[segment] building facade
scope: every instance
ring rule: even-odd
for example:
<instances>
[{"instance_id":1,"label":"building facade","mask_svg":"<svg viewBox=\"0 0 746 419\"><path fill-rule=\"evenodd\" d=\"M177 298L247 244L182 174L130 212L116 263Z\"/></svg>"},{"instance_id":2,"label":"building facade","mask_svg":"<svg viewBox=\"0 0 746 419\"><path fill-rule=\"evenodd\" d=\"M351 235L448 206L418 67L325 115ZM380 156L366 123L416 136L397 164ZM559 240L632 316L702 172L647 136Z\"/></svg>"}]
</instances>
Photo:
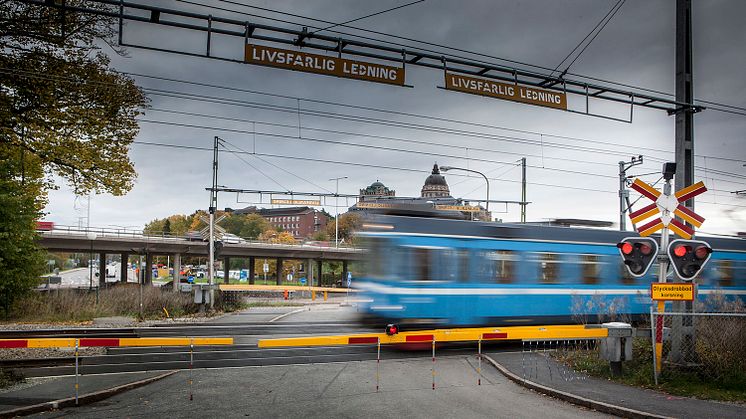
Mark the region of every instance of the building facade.
<instances>
[{"instance_id":1,"label":"building facade","mask_svg":"<svg viewBox=\"0 0 746 419\"><path fill-rule=\"evenodd\" d=\"M279 228L292 234L294 238L299 239L307 237L317 232L325 229L327 222L327 217L321 212L307 206L301 207L273 208L259 208L252 206L237 210L233 213L240 214L258 214L264 218L275 228Z\"/></svg>"},{"instance_id":2,"label":"building facade","mask_svg":"<svg viewBox=\"0 0 746 419\"><path fill-rule=\"evenodd\" d=\"M438 164L434 164L431 174L426 178L421 190L421 197L396 197L394 192L378 181L366 188L360 190L360 196L357 203L348 209L352 211L357 211L363 213L376 213L385 212L395 209L430 211L434 210L444 217L486 221L491 220L491 214L479 205L473 206L461 199L452 197L445 176L441 174Z\"/></svg>"}]
</instances>

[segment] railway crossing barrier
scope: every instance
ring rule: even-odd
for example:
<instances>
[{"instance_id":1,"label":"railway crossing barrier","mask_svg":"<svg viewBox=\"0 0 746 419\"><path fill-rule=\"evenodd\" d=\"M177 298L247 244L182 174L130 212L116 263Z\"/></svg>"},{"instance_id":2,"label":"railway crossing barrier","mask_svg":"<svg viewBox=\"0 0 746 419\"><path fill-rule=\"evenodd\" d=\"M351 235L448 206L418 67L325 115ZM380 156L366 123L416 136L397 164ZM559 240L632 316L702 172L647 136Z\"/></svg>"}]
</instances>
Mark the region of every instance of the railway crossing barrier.
<instances>
[{"instance_id":1,"label":"railway crossing barrier","mask_svg":"<svg viewBox=\"0 0 746 419\"><path fill-rule=\"evenodd\" d=\"M483 342L506 341L519 341L528 342L562 342L587 342L601 339L608 340L607 345L613 348L623 347L621 343L614 341L627 336L631 336L631 326L625 325L625 333L610 332L610 325L594 325L588 326L578 325L525 326L435 329L412 331L400 331L396 325L388 325L385 333L367 333L344 335L310 336L284 338L262 339L258 341L258 348L302 347L357 345L376 345L376 392L380 389L380 377L381 345L430 344L432 353L432 389L436 390L436 344L450 342L475 342L477 346L477 385L481 385L482 373L481 366ZM621 361L612 357L609 362Z\"/></svg>"},{"instance_id":2,"label":"railway crossing barrier","mask_svg":"<svg viewBox=\"0 0 746 419\"><path fill-rule=\"evenodd\" d=\"M189 373L189 398L193 401L193 356L194 346L217 345L233 345L234 339L230 337L146 337L144 338L39 338L17 339L0 339L0 349L21 348L73 348L75 360L75 405L79 405L79 349L85 347L142 347L165 346L189 346L190 350Z\"/></svg>"}]
</instances>

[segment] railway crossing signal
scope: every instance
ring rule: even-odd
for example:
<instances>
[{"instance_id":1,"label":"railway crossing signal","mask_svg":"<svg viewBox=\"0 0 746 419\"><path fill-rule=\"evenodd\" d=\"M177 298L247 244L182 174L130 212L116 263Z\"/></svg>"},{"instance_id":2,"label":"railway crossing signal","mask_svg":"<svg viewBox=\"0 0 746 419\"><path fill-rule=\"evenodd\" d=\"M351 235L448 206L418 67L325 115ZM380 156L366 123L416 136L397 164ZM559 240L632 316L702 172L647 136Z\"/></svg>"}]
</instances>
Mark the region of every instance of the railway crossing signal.
<instances>
[{"instance_id":1,"label":"railway crossing signal","mask_svg":"<svg viewBox=\"0 0 746 419\"><path fill-rule=\"evenodd\" d=\"M645 275L655 259L658 252L658 245L656 241L650 238L628 237L616 245L623 258L625 266L630 274L635 277L641 277Z\"/></svg>"},{"instance_id":2,"label":"railway crossing signal","mask_svg":"<svg viewBox=\"0 0 746 419\"><path fill-rule=\"evenodd\" d=\"M708 190L702 181L684 188L672 194L663 193L638 178L634 180L630 187L644 196L655 202L629 214L631 220L634 224L661 213L661 216L639 227L638 231L641 236L646 237L666 227L676 234L685 239L690 239L694 233L693 229L672 217L677 216L696 227L700 227L705 219L694 212L685 207L682 203L699 195Z\"/></svg>"},{"instance_id":3,"label":"railway crossing signal","mask_svg":"<svg viewBox=\"0 0 746 419\"><path fill-rule=\"evenodd\" d=\"M399 330L398 326L394 324L388 324L385 329L385 331L386 335L391 336L398 334Z\"/></svg>"},{"instance_id":4,"label":"railway crossing signal","mask_svg":"<svg viewBox=\"0 0 746 419\"><path fill-rule=\"evenodd\" d=\"M668 255L671 261L675 272L678 277L685 281L692 281L709 260L713 251L709 244L703 241L695 240L684 240L678 239L671 242L667 250Z\"/></svg>"}]
</instances>

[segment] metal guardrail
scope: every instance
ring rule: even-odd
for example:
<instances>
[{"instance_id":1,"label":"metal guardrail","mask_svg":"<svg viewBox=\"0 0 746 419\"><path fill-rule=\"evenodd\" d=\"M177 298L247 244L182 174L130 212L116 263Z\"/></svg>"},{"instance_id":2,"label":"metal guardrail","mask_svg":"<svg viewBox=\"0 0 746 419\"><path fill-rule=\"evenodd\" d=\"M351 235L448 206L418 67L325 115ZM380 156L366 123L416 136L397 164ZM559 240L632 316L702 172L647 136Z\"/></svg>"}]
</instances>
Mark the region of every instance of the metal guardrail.
<instances>
[{"instance_id":1,"label":"metal guardrail","mask_svg":"<svg viewBox=\"0 0 746 419\"><path fill-rule=\"evenodd\" d=\"M175 235L163 232L157 233L147 233L142 230L137 230L118 228L90 227L85 227L62 225L55 224L51 230L47 229L38 229L38 233L48 236L53 236L58 234L86 236L90 233L96 233L96 239L103 238L121 238L148 239L154 239L180 241L187 240L203 243L202 239L196 241L194 237ZM312 248L335 249L336 247L330 244L325 245L319 242L279 243L268 240L250 240L241 238L237 238L234 243L234 239L224 240L224 243L229 245L236 244L255 244L279 246L288 246ZM359 249L358 247L345 244L339 246L339 248L348 249Z\"/></svg>"}]
</instances>

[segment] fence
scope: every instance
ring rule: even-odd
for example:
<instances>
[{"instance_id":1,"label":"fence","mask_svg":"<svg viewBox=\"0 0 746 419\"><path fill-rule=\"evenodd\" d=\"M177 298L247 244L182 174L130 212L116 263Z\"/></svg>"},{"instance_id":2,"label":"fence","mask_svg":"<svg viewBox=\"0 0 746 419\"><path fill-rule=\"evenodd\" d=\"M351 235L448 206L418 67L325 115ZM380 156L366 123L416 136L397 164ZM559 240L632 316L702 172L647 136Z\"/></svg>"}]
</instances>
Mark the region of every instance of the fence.
<instances>
[{"instance_id":1,"label":"fence","mask_svg":"<svg viewBox=\"0 0 746 419\"><path fill-rule=\"evenodd\" d=\"M678 372L693 373L708 381L727 381L746 377L746 313L659 313L651 310L651 336L654 342L653 367L656 385L659 379L664 380Z\"/></svg>"}]
</instances>

